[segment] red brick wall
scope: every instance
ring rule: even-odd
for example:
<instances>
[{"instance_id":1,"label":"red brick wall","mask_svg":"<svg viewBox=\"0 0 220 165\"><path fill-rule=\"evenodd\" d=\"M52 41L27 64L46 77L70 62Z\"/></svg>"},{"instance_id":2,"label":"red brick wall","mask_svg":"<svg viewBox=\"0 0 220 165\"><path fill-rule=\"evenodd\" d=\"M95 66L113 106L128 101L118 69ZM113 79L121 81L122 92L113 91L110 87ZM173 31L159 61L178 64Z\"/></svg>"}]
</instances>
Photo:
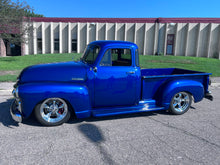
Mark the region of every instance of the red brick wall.
<instances>
[{"instance_id":1,"label":"red brick wall","mask_svg":"<svg viewBox=\"0 0 220 165\"><path fill-rule=\"evenodd\" d=\"M6 48L3 40L0 38L0 55L1 57L5 57L6 55Z\"/></svg>"}]
</instances>

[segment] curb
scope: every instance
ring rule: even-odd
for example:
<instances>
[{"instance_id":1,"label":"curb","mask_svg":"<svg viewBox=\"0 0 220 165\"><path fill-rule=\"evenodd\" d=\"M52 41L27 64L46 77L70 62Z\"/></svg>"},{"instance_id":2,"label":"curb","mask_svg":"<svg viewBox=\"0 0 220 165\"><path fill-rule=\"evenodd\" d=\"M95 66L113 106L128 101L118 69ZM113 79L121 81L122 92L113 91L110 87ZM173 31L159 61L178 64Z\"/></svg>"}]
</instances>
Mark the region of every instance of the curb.
<instances>
[{"instance_id":1,"label":"curb","mask_svg":"<svg viewBox=\"0 0 220 165\"><path fill-rule=\"evenodd\" d=\"M12 97L12 90L0 90L0 96L10 96L11 95Z\"/></svg>"},{"instance_id":2,"label":"curb","mask_svg":"<svg viewBox=\"0 0 220 165\"><path fill-rule=\"evenodd\" d=\"M213 83L212 82L211 87L220 87L220 83Z\"/></svg>"}]
</instances>

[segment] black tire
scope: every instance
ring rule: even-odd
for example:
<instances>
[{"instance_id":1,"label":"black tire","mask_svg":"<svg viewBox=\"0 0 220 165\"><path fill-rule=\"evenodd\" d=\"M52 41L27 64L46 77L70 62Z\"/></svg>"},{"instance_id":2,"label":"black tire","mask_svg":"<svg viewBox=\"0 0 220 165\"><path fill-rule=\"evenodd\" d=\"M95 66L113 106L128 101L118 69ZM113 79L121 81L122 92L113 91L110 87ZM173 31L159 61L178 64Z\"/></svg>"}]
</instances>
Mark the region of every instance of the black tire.
<instances>
[{"instance_id":1,"label":"black tire","mask_svg":"<svg viewBox=\"0 0 220 165\"><path fill-rule=\"evenodd\" d=\"M42 125L49 126L55 126L60 125L68 121L71 115L69 110L68 105L63 99L59 98L49 98L38 104L35 108L35 114L36 118Z\"/></svg>"},{"instance_id":2,"label":"black tire","mask_svg":"<svg viewBox=\"0 0 220 165\"><path fill-rule=\"evenodd\" d=\"M179 92L175 94L172 99L170 103L170 105L169 112L175 115L179 115L183 114L188 111L192 103L192 98L191 94L190 94L186 92Z\"/></svg>"}]
</instances>

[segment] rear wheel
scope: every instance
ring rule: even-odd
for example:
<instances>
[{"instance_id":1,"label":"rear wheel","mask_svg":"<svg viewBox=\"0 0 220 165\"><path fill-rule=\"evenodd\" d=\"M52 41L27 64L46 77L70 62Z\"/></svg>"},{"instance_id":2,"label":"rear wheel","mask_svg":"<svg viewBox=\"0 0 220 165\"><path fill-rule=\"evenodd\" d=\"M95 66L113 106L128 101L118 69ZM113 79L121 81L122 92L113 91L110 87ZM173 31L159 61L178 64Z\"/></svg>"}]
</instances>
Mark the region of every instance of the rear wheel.
<instances>
[{"instance_id":1,"label":"rear wheel","mask_svg":"<svg viewBox=\"0 0 220 165\"><path fill-rule=\"evenodd\" d=\"M179 115L180 115L188 111L190 107L192 102L192 98L191 94L190 94L186 92L178 92L180 93L176 93L173 97L171 101L169 110L172 114Z\"/></svg>"},{"instance_id":2,"label":"rear wheel","mask_svg":"<svg viewBox=\"0 0 220 165\"><path fill-rule=\"evenodd\" d=\"M38 121L43 125L50 126L54 126L62 124L68 121L70 117L70 111L69 111L67 103L62 99L60 98L48 98L41 103L36 106L35 111L35 115Z\"/></svg>"}]
</instances>

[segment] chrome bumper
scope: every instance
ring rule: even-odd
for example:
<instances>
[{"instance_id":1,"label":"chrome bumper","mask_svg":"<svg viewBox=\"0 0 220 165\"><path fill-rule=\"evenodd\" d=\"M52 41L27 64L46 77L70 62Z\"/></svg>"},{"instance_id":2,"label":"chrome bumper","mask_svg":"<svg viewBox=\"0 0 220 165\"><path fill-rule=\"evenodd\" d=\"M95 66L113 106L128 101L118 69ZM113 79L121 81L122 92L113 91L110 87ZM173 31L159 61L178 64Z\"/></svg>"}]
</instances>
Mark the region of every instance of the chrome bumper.
<instances>
[{"instance_id":1,"label":"chrome bumper","mask_svg":"<svg viewBox=\"0 0 220 165\"><path fill-rule=\"evenodd\" d=\"M211 101L213 101L213 96L211 95L211 91L209 91L205 94L205 98Z\"/></svg>"},{"instance_id":2,"label":"chrome bumper","mask_svg":"<svg viewBox=\"0 0 220 165\"><path fill-rule=\"evenodd\" d=\"M21 106L21 103L18 101L16 100L15 99L11 105L10 109L10 113L14 121L15 120L17 122L22 122Z\"/></svg>"}]
</instances>

